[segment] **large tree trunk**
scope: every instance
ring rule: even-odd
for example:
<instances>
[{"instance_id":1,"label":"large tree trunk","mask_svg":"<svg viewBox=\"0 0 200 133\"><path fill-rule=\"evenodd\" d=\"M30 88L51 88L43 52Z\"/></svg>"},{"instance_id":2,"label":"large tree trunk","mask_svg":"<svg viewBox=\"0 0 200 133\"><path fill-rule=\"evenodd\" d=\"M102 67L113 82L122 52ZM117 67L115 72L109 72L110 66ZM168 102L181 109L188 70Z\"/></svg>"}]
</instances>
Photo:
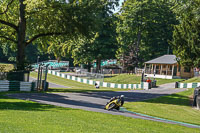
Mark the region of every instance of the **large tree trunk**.
<instances>
[{"instance_id":1,"label":"large tree trunk","mask_svg":"<svg viewBox=\"0 0 200 133\"><path fill-rule=\"evenodd\" d=\"M139 57L140 46L141 40L141 31L138 31L136 45L136 67L138 67Z\"/></svg>"},{"instance_id":2,"label":"large tree trunk","mask_svg":"<svg viewBox=\"0 0 200 133\"><path fill-rule=\"evenodd\" d=\"M25 36L26 32L26 25L25 10L25 5L23 3L24 0L19 0L20 4L20 13L19 18L18 31L17 35L18 33L17 52L17 70L24 70L25 68L25 54L26 40L25 41L26 34Z\"/></svg>"},{"instance_id":3,"label":"large tree trunk","mask_svg":"<svg viewBox=\"0 0 200 133\"><path fill-rule=\"evenodd\" d=\"M101 60L102 59L98 58L96 64L96 73L99 73L101 69Z\"/></svg>"},{"instance_id":4,"label":"large tree trunk","mask_svg":"<svg viewBox=\"0 0 200 133\"><path fill-rule=\"evenodd\" d=\"M91 72L91 66L92 66L91 62L88 62L87 69L88 67L88 72Z\"/></svg>"}]
</instances>

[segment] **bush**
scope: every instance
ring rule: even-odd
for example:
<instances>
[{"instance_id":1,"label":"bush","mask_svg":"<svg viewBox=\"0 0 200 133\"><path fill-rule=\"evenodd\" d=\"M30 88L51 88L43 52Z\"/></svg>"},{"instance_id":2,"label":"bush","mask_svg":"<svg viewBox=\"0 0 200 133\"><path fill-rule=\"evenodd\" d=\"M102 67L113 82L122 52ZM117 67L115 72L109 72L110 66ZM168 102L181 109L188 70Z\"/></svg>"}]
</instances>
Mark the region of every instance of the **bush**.
<instances>
[{"instance_id":1,"label":"bush","mask_svg":"<svg viewBox=\"0 0 200 133\"><path fill-rule=\"evenodd\" d=\"M0 72L8 72L14 70L14 65L12 64L0 64Z\"/></svg>"}]
</instances>

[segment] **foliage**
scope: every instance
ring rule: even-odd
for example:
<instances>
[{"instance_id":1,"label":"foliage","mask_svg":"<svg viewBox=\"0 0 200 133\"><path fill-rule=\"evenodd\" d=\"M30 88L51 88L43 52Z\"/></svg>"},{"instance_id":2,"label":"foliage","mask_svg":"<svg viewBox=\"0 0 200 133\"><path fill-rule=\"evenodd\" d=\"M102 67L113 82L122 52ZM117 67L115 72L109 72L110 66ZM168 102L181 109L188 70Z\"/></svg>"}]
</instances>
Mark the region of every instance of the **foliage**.
<instances>
[{"instance_id":1,"label":"foliage","mask_svg":"<svg viewBox=\"0 0 200 133\"><path fill-rule=\"evenodd\" d=\"M101 28L90 34L93 34L93 37L89 38L83 36L79 36L79 37L73 40L68 40L56 46L55 45L50 48L53 49L51 48L57 49L58 52L60 48L61 49L63 50L63 54L61 53L57 56L65 55L63 56L68 56L72 55L72 57L74 60L74 64L87 64L91 66L92 62L96 59L97 65L100 64L101 60L107 59L111 59L115 58L116 51L118 47L117 48L116 34L116 30L115 32L116 27L114 23L116 19L113 15L112 11L110 11L114 8L107 7L108 5L104 7L103 6L102 11L99 15L101 23L99 26ZM116 1L111 5L116 5L117 0Z\"/></svg>"},{"instance_id":2,"label":"foliage","mask_svg":"<svg viewBox=\"0 0 200 133\"><path fill-rule=\"evenodd\" d=\"M99 24L101 19L98 14L102 11L102 7L106 5L110 5L113 1L99 0L87 0L83 1L79 0L70 0L68 1L60 0L6 0L0 3L0 30L1 28L0 37L0 42L9 42L11 46L17 50L17 58L16 56L17 64L17 69L24 69L25 55L25 48L32 43L40 45L43 50L47 49L53 39L58 45L61 39L69 40L77 38L80 35L88 37L93 35L91 31L94 31L99 28ZM61 52L56 52L57 54Z\"/></svg>"},{"instance_id":3,"label":"foliage","mask_svg":"<svg viewBox=\"0 0 200 133\"><path fill-rule=\"evenodd\" d=\"M16 60L16 49L13 48L9 45L12 43L1 43L0 46L0 58L1 62L15 62Z\"/></svg>"},{"instance_id":4,"label":"foliage","mask_svg":"<svg viewBox=\"0 0 200 133\"><path fill-rule=\"evenodd\" d=\"M192 0L191 1L187 1L187 2L182 4L175 9L174 9L177 14L178 18L180 24L175 26L174 25L175 29L173 33L173 41L170 43L172 43L173 51L176 56L180 58L180 63L185 66L188 66L199 67L200 63L200 57L199 59L200 51L200 7L199 9L200 1L198 0Z\"/></svg>"},{"instance_id":5,"label":"foliage","mask_svg":"<svg viewBox=\"0 0 200 133\"><path fill-rule=\"evenodd\" d=\"M143 63L143 62L167 53L167 50L169 46L168 42L172 37L172 33L173 29L172 24L176 24L176 19L174 14L171 9L170 3L162 0L157 1L151 0L142 0L144 1L136 0L127 0L124 4L119 15L118 16L120 20L117 26L117 31L119 35L118 38L118 42L120 43L120 47L118 51L118 57L123 59L133 66L138 66L138 62ZM130 58L125 59L129 56Z\"/></svg>"},{"instance_id":6,"label":"foliage","mask_svg":"<svg viewBox=\"0 0 200 133\"><path fill-rule=\"evenodd\" d=\"M1 62L0 67L0 72L8 72L13 70L14 69L14 65L12 64L2 64Z\"/></svg>"}]
</instances>

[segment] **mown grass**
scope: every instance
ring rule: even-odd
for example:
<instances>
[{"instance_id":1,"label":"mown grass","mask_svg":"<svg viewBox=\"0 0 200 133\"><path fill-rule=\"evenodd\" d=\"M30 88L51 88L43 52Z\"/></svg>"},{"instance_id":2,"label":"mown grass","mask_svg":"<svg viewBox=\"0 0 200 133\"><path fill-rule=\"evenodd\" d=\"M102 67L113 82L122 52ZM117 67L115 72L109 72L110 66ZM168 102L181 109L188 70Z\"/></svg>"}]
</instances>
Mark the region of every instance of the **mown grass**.
<instances>
[{"instance_id":1,"label":"mown grass","mask_svg":"<svg viewBox=\"0 0 200 133\"><path fill-rule=\"evenodd\" d=\"M150 133L154 132L157 133L161 132L170 133L174 132L179 133L192 133L199 132L199 129L194 129L181 126L150 121L138 119L128 118L130 117L119 116L101 113L92 112L76 109L65 108L48 105L41 104L25 100L21 100L9 98L4 96L0 92L0 132L5 133L65 133L79 133L83 132L92 133L97 132L106 133L110 132L121 133Z\"/></svg>"},{"instance_id":2,"label":"mown grass","mask_svg":"<svg viewBox=\"0 0 200 133\"><path fill-rule=\"evenodd\" d=\"M141 76L140 76L133 74L117 74L119 75L108 76L103 79L105 80L103 81L112 83L127 84L139 84L141 81ZM157 85L165 84L167 83L171 83L181 81L184 79L160 79L156 78L155 80L157 81ZM153 81L153 78L150 79Z\"/></svg>"},{"instance_id":3,"label":"mown grass","mask_svg":"<svg viewBox=\"0 0 200 133\"><path fill-rule=\"evenodd\" d=\"M112 88L100 87L100 89L96 89L94 85L91 85L77 82L77 81L70 80L53 75L49 74L48 75L47 81L50 82L66 86L71 88L51 88L50 87L49 92L81 92L98 91L120 91L123 89ZM35 78L37 77L37 73L35 72L31 72L30 76ZM125 88L124 90L126 90Z\"/></svg>"},{"instance_id":4,"label":"mown grass","mask_svg":"<svg viewBox=\"0 0 200 133\"><path fill-rule=\"evenodd\" d=\"M183 81L185 79L160 79L156 78L156 82L158 86L159 85L170 83Z\"/></svg>"},{"instance_id":5,"label":"mown grass","mask_svg":"<svg viewBox=\"0 0 200 133\"><path fill-rule=\"evenodd\" d=\"M194 77L187 80L181 82L183 83L195 83L200 82L200 77Z\"/></svg>"},{"instance_id":6,"label":"mown grass","mask_svg":"<svg viewBox=\"0 0 200 133\"><path fill-rule=\"evenodd\" d=\"M192 107L191 97L194 89L189 89L186 91L175 94L170 95L157 98L140 102L132 102L124 104L124 105L128 110L141 113L146 114L153 116L164 118L168 119L173 120L190 123L200 125L200 111L193 108Z\"/></svg>"}]
</instances>

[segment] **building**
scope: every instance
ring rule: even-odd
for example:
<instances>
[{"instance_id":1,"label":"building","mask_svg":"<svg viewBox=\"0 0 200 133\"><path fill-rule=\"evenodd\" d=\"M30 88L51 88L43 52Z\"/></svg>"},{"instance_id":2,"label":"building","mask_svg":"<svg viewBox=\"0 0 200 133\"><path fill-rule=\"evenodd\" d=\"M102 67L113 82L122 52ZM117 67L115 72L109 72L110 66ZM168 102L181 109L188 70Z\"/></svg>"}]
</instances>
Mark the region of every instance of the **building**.
<instances>
[{"instance_id":1,"label":"building","mask_svg":"<svg viewBox=\"0 0 200 133\"><path fill-rule=\"evenodd\" d=\"M147 75L147 77L163 78L166 79L183 78L190 78L194 76L194 73L193 68L188 67L184 67L178 64L177 59L175 55L165 55L160 57L159 57L149 61L145 62L145 75Z\"/></svg>"}]
</instances>

